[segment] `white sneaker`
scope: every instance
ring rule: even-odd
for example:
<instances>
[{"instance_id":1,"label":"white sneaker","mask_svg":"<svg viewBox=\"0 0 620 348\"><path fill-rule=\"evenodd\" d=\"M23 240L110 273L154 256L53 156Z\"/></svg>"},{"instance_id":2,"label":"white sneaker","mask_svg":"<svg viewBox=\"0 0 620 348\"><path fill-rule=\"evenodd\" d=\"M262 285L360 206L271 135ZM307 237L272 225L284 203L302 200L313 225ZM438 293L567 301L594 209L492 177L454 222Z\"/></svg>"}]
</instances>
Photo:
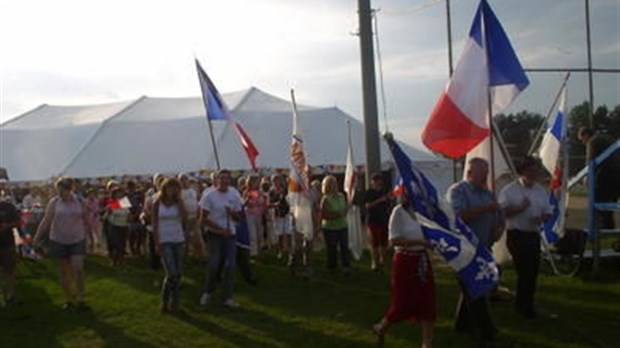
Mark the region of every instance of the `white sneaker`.
<instances>
[{"instance_id":1,"label":"white sneaker","mask_svg":"<svg viewBox=\"0 0 620 348\"><path fill-rule=\"evenodd\" d=\"M225 306L232 309L235 309L240 307L240 304L233 299L234 298L230 298L223 302L224 306Z\"/></svg>"},{"instance_id":2,"label":"white sneaker","mask_svg":"<svg viewBox=\"0 0 620 348\"><path fill-rule=\"evenodd\" d=\"M204 292L201 296L199 302L200 305L203 306L207 305L209 303L211 296L211 295L206 292Z\"/></svg>"}]
</instances>

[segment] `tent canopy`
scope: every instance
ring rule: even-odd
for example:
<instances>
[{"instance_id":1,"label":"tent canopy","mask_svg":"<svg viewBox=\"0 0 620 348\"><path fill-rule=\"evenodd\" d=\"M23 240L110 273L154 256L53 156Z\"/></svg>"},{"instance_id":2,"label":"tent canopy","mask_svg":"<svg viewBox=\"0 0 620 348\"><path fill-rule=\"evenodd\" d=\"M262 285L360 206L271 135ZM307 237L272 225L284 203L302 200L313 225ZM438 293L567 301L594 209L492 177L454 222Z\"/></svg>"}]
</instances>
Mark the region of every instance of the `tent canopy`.
<instances>
[{"instance_id":1,"label":"tent canopy","mask_svg":"<svg viewBox=\"0 0 620 348\"><path fill-rule=\"evenodd\" d=\"M54 106L45 104L1 125L0 150L0 166L7 168L11 179L17 181L32 181L45 180L54 176L93 177L198 171L216 167L202 99L198 97L186 98L156 98L142 97L133 101L81 106ZM290 102L252 87L246 90L225 94L224 99L235 118L242 124L260 151L256 165L263 168L289 168L292 125L292 108ZM346 161L347 137L347 121L351 121L351 132L356 162L359 166L365 163L364 129L362 123L336 107L322 107L298 106L299 122L308 162L311 166L326 165L344 165ZM222 167L237 170L250 168L249 163L233 127L225 121L213 121L213 130ZM425 166L445 172L448 162L402 143L404 150L413 160ZM384 166L390 165L391 159L387 145L381 143L381 156Z\"/></svg>"}]
</instances>

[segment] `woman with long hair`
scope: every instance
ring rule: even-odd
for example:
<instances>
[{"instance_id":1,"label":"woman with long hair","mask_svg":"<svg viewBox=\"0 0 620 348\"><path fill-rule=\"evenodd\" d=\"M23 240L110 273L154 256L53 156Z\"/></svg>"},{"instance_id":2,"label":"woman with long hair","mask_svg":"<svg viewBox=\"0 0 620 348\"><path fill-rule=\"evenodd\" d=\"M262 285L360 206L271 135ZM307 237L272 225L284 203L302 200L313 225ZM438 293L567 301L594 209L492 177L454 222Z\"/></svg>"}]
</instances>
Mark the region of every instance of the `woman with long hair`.
<instances>
[{"instance_id":1,"label":"woman with long hair","mask_svg":"<svg viewBox=\"0 0 620 348\"><path fill-rule=\"evenodd\" d=\"M37 230L33 242L36 246L49 230L49 255L58 260L61 274L60 282L65 296L65 303L62 309L76 309L86 310L90 308L85 301L84 290L85 286L84 257L86 253L86 240L87 230L89 226L87 222L88 218L84 202L74 193L74 181L69 178L63 178L56 181L57 194L48 203L44 217Z\"/></svg>"},{"instance_id":2,"label":"woman with long hair","mask_svg":"<svg viewBox=\"0 0 620 348\"><path fill-rule=\"evenodd\" d=\"M162 287L160 308L162 312L172 311L174 312L178 311L180 302L180 288L185 250L185 237L183 225L187 215L181 196L181 186L179 181L174 178L169 178L164 180L160 192L153 202L152 219L153 237L156 249L161 256L161 260L165 271L165 277Z\"/></svg>"}]
</instances>

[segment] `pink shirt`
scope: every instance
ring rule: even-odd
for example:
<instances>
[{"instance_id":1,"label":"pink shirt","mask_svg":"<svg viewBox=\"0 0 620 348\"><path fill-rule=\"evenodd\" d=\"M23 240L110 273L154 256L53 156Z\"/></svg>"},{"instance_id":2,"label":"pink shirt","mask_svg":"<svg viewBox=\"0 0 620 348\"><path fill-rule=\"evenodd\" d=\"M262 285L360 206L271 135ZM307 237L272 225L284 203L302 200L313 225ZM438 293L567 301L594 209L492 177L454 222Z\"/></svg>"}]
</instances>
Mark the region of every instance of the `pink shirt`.
<instances>
[{"instance_id":1,"label":"pink shirt","mask_svg":"<svg viewBox=\"0 0 620 348\"><path fill-rule=\"evenodd\" d=\"M267 200L265 196L260 191L256 190L249 191L249 196L247 200L246 199L245 210L246 214L255 216L263 214L267 204Z\"/></svg>"},{"instance_id":2,"label":"pink shirt","mask_svg":"<svg viewBox=\"0 0 620 348\"><path fill-rule=\"evenodd\" d=\"M84 214L84 209L82 204L75 195L68 203L57 197L51 200L48 206L48 210L54 203L54 214L52 217L50 232L50 240L63 244L71 244L79 242L85 239L86 233Z\"/></svg>"}]
</instances>

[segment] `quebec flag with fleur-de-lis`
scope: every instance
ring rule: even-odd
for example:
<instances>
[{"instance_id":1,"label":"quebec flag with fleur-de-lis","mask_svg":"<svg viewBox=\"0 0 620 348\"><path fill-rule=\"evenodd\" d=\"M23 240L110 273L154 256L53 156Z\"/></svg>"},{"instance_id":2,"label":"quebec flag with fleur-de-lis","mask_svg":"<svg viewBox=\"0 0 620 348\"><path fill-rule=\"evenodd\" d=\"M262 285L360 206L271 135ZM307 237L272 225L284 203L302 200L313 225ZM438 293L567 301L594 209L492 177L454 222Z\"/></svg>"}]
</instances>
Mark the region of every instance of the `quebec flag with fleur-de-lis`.
<instances>
[{"instance_id":1,"label":"quebec flag with fleur-de-lis","mask_svg":"<svg viewBox=\"0 0 620 348\"><path fill-rule=\"evenodd\" d=\"M433 247L457 273L470 297L476 298L486 294L497 285L499 278L499 271L491 253L486 247L479 243L477 237L461 219L455 216L452 209L438 193L431 181L420 171L414 167L411 160L394 140L390 133L385 138L401 177L403 186L417 219L421 226L425 237Z\"/></svg>"}]
</instances>

